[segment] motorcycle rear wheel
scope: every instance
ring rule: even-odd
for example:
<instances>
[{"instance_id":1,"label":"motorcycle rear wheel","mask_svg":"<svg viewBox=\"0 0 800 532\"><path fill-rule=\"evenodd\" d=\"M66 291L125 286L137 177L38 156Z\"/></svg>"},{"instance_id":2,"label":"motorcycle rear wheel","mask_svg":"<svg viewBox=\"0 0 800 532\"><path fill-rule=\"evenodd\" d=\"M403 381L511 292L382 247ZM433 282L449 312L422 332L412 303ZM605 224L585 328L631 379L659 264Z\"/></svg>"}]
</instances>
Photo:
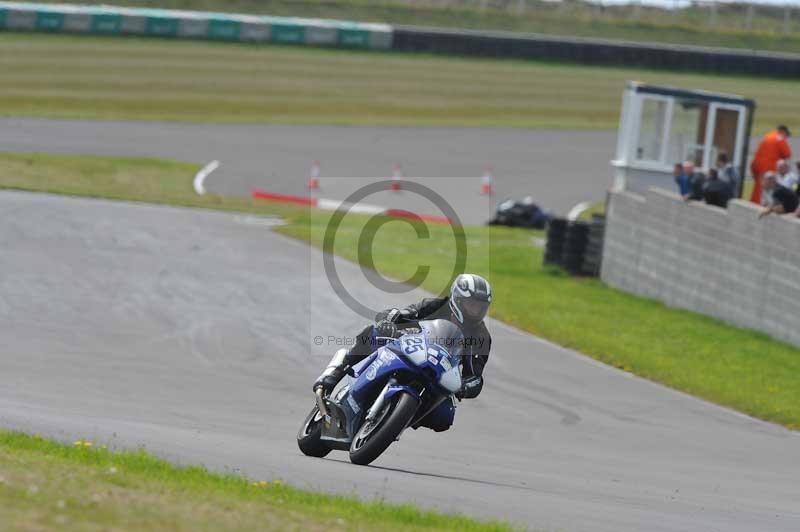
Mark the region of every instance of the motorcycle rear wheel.
<instances>
[{"instance_id":1,"label":"motorcycle rear wheel","mask_svg":"<svg viewBox=\"0 0 800 532\"><path fill-rule=\"evenodd\" d=\"M305 420L298 433L297 438L298 447L304 455L315 457L323 457L330 453L331 449L328 444L320 440L322 427L322 419L319 413L319 408L315 405Z\"/></svg>"},{"instance_id":2,"label":"motorcycle rear wheel","mask_svg":"<svg viewBox=\"0 0 800 532\"><path fill-rule=\"evenodd\" d=\"M396 439L413 418L418 407L418 400L406 392L399 392L392 398L376 416L374 420L364 423L356 434L352 441L349 454L351 462L358 465L367 465L380 456Z\"/></svg>"}]
</instances>

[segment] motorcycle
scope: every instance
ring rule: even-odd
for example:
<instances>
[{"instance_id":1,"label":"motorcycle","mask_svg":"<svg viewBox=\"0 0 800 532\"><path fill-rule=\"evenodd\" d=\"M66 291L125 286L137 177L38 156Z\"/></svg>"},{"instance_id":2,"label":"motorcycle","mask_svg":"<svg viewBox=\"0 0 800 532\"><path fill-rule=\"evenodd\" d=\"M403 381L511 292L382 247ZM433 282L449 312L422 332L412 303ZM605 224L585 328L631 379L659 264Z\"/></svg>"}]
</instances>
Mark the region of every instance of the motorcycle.
<instances>
[{"instance_id":1,"label":"motorcycle","mask_svg":"<svg viewBox=\"0 0 800 532\"><path fill-rule=\"evenodd\" d=\"M417 428L422 419L444 401L451 400L461 386L461 357L464 345L464 338L459 328L447 320L427 320L418 322L418 327L404 330L400 338L373 338L377 345L381 339L387 343L348 370L348 374L331 396L325 396L321 388L316 389L316 403L304 421L297 436L298 447L306 456L324 457L332 450L346 450L353 464L367 465L380 456L402 433L408 427Z\"/></svg>"}]
</instances>

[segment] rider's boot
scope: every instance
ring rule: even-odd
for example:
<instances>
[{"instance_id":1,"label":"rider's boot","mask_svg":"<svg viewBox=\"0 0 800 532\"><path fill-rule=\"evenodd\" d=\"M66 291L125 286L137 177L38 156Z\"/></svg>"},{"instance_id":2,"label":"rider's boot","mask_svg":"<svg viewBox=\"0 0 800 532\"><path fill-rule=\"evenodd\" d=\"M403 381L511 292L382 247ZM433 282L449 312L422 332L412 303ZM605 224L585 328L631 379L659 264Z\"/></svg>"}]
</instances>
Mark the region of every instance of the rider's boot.
<instances>
[{"instance_id":1,"label":"rider's boot","mask_svg":"<svg viewBox=\"0 0 800 532\"><path fill-rule=\"evenodd\" d=\"M313 386L314 392L318 387L322 387L326 395L330 393L346 374L348 369L357 363L362 360L372 352L373 348L371 341L372 326L367 326L362 332L357 335L355 343L350 349L344 348L337 350L327 367L315 382Z\"/></svg>"},{"instance_id":2,"label":"rider's boot","mask_svg":"<svg viewBox=\"0 0 800 532\"><path fill-rule=\"evenodd\" d=\"M330 393L345 375L349 364L347 363L348 355L348 348L342 348L337 350L330 362L326 368L314 383L313 388L315 392L317 388L322 387L326 395Z\"/></svg>"}]
</instances>

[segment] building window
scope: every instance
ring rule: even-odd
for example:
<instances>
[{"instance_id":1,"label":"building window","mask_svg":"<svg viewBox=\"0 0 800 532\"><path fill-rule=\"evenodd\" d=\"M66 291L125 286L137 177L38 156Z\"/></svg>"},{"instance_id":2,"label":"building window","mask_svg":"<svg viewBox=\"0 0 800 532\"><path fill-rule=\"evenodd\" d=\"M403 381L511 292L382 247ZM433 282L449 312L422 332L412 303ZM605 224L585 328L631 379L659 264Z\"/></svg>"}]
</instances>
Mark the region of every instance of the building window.
<instances>
[{"instance_id":1,"label":"building window","mask_svg":"<svg viewBox=\"0 0 800 532\"><path fill-rule=\"evenodd\" d=\"M642 107L636 155L637 160L646 161L660 162L664 131L664 125L666 117L667 103L664 99L644 98L642 101Z\"/></svg>"},{"instance_id":2,"label":"building window","mask_svg":"<svg viewBox=\"0 0 800 532\"><path fill-rule=\"evenodd\" d=\"M708 115L708 104L694 100L684 99L676 99L673 106L666 153L668 162L692 161L696 166L702 166L705 147L705 141L706 123Z\"/></svg>"}]
</instances>

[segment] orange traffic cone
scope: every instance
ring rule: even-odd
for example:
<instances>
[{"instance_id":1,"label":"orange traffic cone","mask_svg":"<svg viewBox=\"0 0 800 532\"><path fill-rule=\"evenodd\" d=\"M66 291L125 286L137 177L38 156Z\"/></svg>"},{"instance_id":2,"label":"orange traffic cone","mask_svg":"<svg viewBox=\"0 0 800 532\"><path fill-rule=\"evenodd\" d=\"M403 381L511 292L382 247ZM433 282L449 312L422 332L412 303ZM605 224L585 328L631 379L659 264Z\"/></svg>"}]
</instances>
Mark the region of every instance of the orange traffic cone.
<instances>
[{"instance_id":1,"label":"orange traffic cone","mask_svg":"<svg viewBox=\"0 0 800 532\"><path fill-rule=\"evenodd\" d=\"M319 181L320 171L320 165L318 161L314 161L309 172L307 186L309 190L314 190L319 189L320 185Z\"/></svg>"},{"instance_id":2,"label":"orange traffic cone","mask_svg":"<svg viewBox=\"0 0 800 532\"><path fill-rule=\"evenodd\" d=\"M393 191L400 191L402 188L402 177L403 177L401 168L400 164L394 164L393 170L390 189Z\"/></svg>"},{"instance_id":3,"label":"orange traffic cone","mask_svg":"<svg viewBox=\"0 0 800 532\"><path fill-rule=\"evenodd\" d=\"M493 184L492 167L488 165L485 169L484 174L481 180L480 195L493 195Z\"/></svg>"}]
</instances>

